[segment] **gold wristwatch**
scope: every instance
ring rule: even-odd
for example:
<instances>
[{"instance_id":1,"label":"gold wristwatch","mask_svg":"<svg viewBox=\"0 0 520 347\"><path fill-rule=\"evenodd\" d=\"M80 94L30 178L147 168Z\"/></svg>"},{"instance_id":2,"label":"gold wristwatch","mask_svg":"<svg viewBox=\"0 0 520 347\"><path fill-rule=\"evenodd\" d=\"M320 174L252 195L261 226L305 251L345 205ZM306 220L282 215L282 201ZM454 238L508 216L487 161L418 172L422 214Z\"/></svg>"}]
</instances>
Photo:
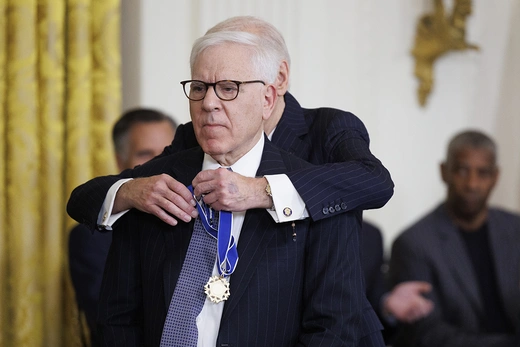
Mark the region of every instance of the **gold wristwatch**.
<instances>
[{"instance_id":1,"label":"gold wristwatch","mask_svg":"<svg viewBox=\"0 0 520 347\"><path fill-rule=\"evenodd\" d=\"M265 191L268 197L270 197L271 203L272 201L272 205L270 209L270 210L274 211L275 210L273 196L272 198L272 193L270 185L268 180L266 178L266 183Z\"/></svg>"},{"instance_id":2,"label":"gold wristwatch","mask_svg":"<svg viewBox=\"0 0 520 347\"><path fill-rule=\"evenodd\" d=\"M267 183L265 189L266 194L270 197L272 198L272 194L270 185L268 181L267 180L266 178Z\"/></svg>"}]
</instances>

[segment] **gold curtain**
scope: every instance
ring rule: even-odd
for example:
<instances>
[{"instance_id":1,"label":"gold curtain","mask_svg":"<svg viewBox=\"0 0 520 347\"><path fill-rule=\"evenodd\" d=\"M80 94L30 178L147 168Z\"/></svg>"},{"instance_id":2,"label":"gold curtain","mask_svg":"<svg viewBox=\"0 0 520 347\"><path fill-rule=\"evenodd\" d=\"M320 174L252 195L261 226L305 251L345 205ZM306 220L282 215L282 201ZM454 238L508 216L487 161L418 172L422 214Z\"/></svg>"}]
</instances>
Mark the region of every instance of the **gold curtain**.
<instances>
[{"instance_id":1,"label":"gold curtain","mask_svg":"<svg viewBox=\"0 0 520 347\"><path fill-rule=\"evenodd\" d=\"M0 0L0 290L0 346L80 346L80 327L74 296L69 277L67 252L68 232L73 223L66 215L65 205L72 188L94 176L115 172L110 136L111 127L120 110L119 0Z\"/></svg>"}]
</instances>

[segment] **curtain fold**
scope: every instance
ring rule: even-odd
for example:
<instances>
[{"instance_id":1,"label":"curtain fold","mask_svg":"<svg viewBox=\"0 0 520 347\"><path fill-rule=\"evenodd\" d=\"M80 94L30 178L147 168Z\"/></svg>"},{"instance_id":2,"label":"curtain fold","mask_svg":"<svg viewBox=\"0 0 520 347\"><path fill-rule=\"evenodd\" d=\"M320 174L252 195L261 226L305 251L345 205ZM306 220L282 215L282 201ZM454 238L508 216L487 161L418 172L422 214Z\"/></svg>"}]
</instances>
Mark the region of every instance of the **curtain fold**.
<instances>
[{"instance_id":1,"label":"curtain fold","mask_svg":"<svg viewBox=\"0 0 520 347\"><path fill-rule=\"evenodd\" d=\"M0 228L2 228L0 231L0 346L6 346L6 335L8 319L7 294L8 287L7 280L7 243L6 232L2 231L7 227L7 209L6 182L6 165L7 161L6 150L6 140L0 141ZM6 139L6 67L6 24L0 24L0 139ZM6 0L0 0L0 23L6 23Z\"/></svg>"},{"instance_id":2,"label":"curtain fold","mask_svg":"<svg viewBox=\"0 0 520 347\"><path fill-rule=\"evenodd\" d=\"M66 215L65 206L71 189L95 175L107 174L115 171L110 138L111 127L120 112L119 0L0 0L0 136L0 220L0 346L81 346L79 317L68 272L68 233L73 223Z\"/></svg>"}]
</instances>

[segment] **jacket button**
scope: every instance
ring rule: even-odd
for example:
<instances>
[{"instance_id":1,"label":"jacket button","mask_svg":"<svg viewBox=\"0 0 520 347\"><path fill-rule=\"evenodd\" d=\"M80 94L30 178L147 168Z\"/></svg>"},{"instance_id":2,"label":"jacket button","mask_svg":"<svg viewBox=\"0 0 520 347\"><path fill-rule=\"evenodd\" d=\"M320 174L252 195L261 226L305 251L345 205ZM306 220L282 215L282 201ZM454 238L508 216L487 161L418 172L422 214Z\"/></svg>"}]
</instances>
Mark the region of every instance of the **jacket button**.
<instances>
[{"instance_id":1,"label":"jacket button","mask_svg":"<svg viewBox=\"0 0 520 347\"><path fill-rule=\"evenodd\" d=\"M328 208L324 207L322 210L322 212L325 216L326 215L329 213Z\"/></svg>"},{"instance_id":2,"label":"jacket button","mask_svg":"<svg viewBox=\"0 0 520 347\"><path fill-rule=\"evenodd\" d=\"M342 202L341 204L341 208L344 210L347 209L347 204L344 202Z\"/></svg>"},{"instance_id":3,"label":"jacket button","mask_svg":"<svg viewBox=\"0 0 520 347\"><path fill-rule=\"evenodd\" d=\"M337 204L334 206L335 210L336 211L340 211L341 209L340 205L338 204Z\"/></svg>"},{"instance_id":4,"label":"jacket button","mask_svg":"<svg viewBox=\"0 0 520 347\"><path fill-rule=\"evenodd\" d=\"M329 211L330 213L334 213L335 211L335 210L333 206L331 206L330 208L329 206Z\"/></svg>"}]
</instances>

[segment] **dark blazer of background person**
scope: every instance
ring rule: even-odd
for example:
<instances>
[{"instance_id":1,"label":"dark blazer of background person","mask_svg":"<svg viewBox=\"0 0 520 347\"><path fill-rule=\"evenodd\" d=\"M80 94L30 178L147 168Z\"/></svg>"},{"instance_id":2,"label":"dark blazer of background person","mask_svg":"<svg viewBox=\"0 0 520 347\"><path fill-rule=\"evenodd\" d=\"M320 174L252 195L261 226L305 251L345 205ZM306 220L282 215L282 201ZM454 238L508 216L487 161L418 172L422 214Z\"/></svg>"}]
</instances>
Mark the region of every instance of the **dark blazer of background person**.
<instances>
[{"instance_id":1,"label":"dark blazer of background person","mask_svg":"<svg viewBox=\"0 0 520 347\"><path fill-rule=\"evenodd\" d=\"M367 298L382 322L384 327L383 334L384 340L387 345L391 345L396 331L395 326L397 321L393 317L391 322L383 315L382 299L385 294L392 295L387 282L386 274L383 269L385 263L383 238L381 230L373 224L364 220L362 224L361 241L361 260L366 286L366 294Z\"/></svg>"},{"instance_id":2,"label":"dark blazer of background person","mask_svg":"<svg viewBox=\"0 0 520 347\"><path fill-rule=\"evenodd\" d=\"M293 241L291 223L275 223L265 209L247 210L238 245L239 263L231 278L231 296L225 304L218 336L217 346L294 346L298 344L314 346L356 346L360 335L360 324L365 297L359 254L359 222L355 213L349 212L315 222L308 219L296 221L297 241ZM106 266L100 299L99 322L105 346L159 346L165 318L190 239L194 223L180 223L175 227L170 226L153 216L133 209L114 224L113 241ZM134 170L133 174L147 176L166 173L188 186L202 166L203 153L199 147L151 161ZM276 174L305 167L309 164L278 149L267 140L257 175Z\"/></svg>"},{"instance_id":3,"label":"dark blazer of background person","mask_svg":"<svg viewBox=\"0 0 520 347\"><path fill-rule=\"evenodd\" d=\"M487 347L520 346L520 336L479 333L479 321L483 313L483 305L476 276L464 243L457 228L449 217L442 204L399 236L393 244L390 268L390 277L392 284L410 280L424 280L433 284L432 298L436 307L430 316L411 325L404 326L397 337L394 346L472 346ZM515 331L520 335L520 216L496 209L489 208L488 220L490 253L494 263L498 290L507 316L514 326Z\"/></svg>"},{"instance_id":4,"label":"dark blazer of background person","mask_svg":"<svg viewBox=\"0 0 520 347\"><path fill-rule=\"evenodd\" d=\"M382 234L378 227L366 221L363 221L362 228L361 242L362 248L361 256L362 261L361 261L365 279L367 298L376 311L377 313L379 311L380 301L386 289L382 267L384 263L384 254Z\"/></svg>"},{"instance_id":5,"label":"dark blazer of background person","mask_svg":"<svg viewBox=\"0 0 520 347\"><path fill-rule=\"evenodd\" d=\"M272 138L272 142L279 147L315 165L286 173L305 203L312 219L317 220L338 214L346 211L376 208L383 206L393 194L393 183L389 173L379 160L369 150L369 135L363 123L354 114L331 108L304 109L290 93L285 93L286 106ZM94 230L97 226L97 218L108 190L117 180L135 175L127 170L116 176L98 177L74 189L68 202L67 211L71 217L80 223L84 223ZM167 147L161 156L169 155L197 145L191 122L179 126L171 146Z\"/></svg>"},{"instance_id":6,"label":"dark blazer of background person","mask_svg":"<svg viewBox=\"0 0 520 347\"><path fill-rule=\"evenodd\" d=\"M69 236L69 245L68 249L70 274L80 312L84 312L89 329L91 346L99 346L99 340L96 328L96 322L98 301L104 267L113 234L91 230L83 224L79 224L71 229ZM126 111L115 123L112 130L112 138L119 170L135 167L133 166L143 163L161 153L164 147L172 141L176 127L174 120L167 115L155 109L145 108L135 108Z\"/></svg>"},{"instance_id":7,"label":"dark blazer of background person","mask_svg":"<svg viewBox=\"0 0 520 347\"><path fill-rule=\"evenodd\" d=\"M89 327L91 344L93 346L99 346L99 340L96 330L96 321L99 293L105 264L112 238L112 233L106 232L92 231L83 224L79 224L71 230L69 240L69 261L70 273L76 296L78 307L85 312L85 316Z\"/></svg>"}]
</instances>

